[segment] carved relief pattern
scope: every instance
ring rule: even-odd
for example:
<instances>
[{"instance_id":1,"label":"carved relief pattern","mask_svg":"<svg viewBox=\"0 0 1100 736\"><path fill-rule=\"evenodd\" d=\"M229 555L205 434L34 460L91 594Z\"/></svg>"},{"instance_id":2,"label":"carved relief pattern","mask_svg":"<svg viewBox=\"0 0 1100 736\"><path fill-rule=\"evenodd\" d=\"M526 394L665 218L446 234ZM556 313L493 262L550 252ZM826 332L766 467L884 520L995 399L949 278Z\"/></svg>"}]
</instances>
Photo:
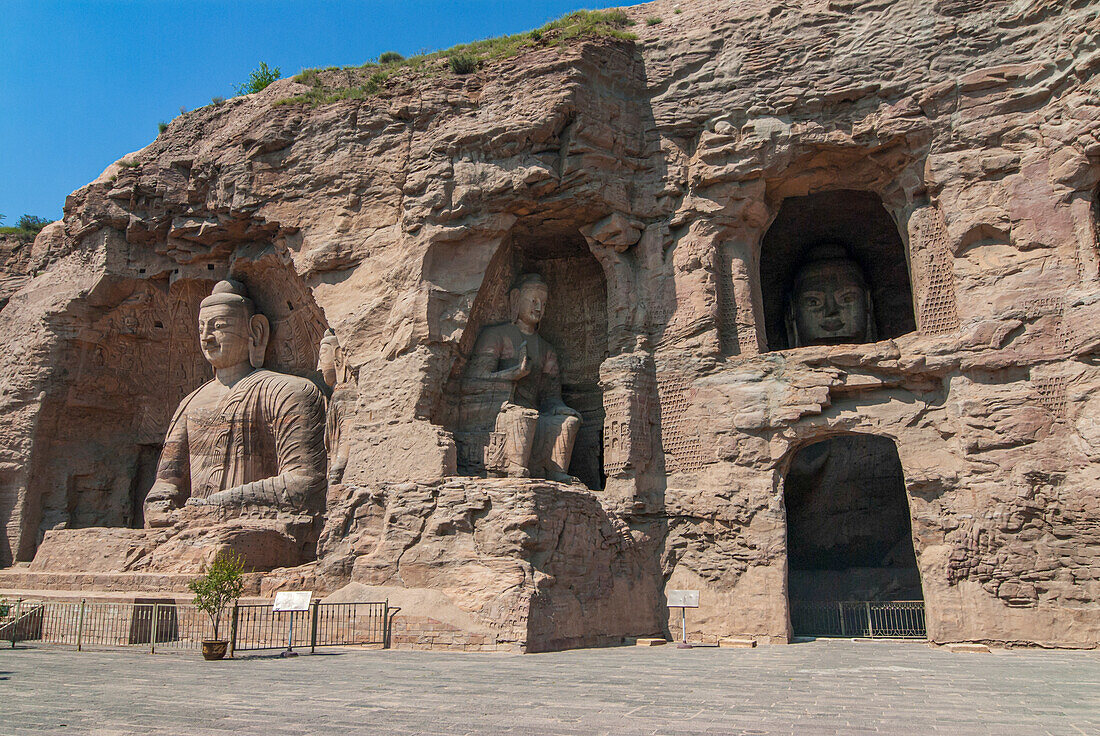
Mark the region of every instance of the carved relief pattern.
<instances>
[{"instance_id":1,"label":"carved relief pattern","mask_svg":"<svg viewBox=\"0 0 1100 736\"><path fill-rule=\"evenodd\" d=\"M655 382L651 373L643 368L629 374L621 387L607 392L604 397L605 414L604 427L604 468L607 476L621 475L641 464L650 445L650 426L652 422L654 408L652 398L655 393Z\"/></svg>"},{"instance_id":2,"label":"carved relief pattern","mask_svg":"<svg viewBox=\"0 0 1100 736\"><path fill-rule=\"evenodd\" d=\"M317 348L324 334L326 322L320 308L309 298L298 299L296 306L280 318L272 320L272 346L268 352L266 367L271 370L302 376L308 376L313 372L317 364Z\"/></svg>"},{"instance_id":3,"label":"carved relief pattern","mask_svg":"<svg viewBox=\"0 0 1100 736\"><path fill-rule=\"evenodd\" d=\"M605 471L609 476L620 474L626 469L629 459L628 449L630 428L630 393L624 389L605 393L604 398L605 413L604 434L604 463Z\"/></svg>"},{"instance_id":4,"label":"carved relief pattern","mask_svg":"<svg viewBox=\"0 0 1100 736\"><path fill-rule=\"evenodd\" d=\"M922 254L922 267L924 279L924 287L920 302L920 319L921 331L926 334L940 334L952 332L959 327L951 254L947 242L946 227L941 213L934 207L924 207L913 213L913 224L914 238L920 246L913 251Z\"/></svg>"},{"instance_id":5,"label":"carved relief pattern","mask_svg":"<svg viewBox=\"0 0 1100 736\"><path fill-rule=\"evenodd\" d=\"M607 354L606 307L606 294L601 272L579 269L575 258L556 258L538 261L538 270L550 286L550 295L540 332L557 350L560 358L563 384L567 386L591 382L598 376L600 366Z\"/></svg>"},{"instance_id":6,"label":"carved relief pattern","mask_svg":"<svg viewBox=\"0 0 1100 736\"><path fill-rule=\"evenodd\" d=\"M681 374L673 372L666 372L658 375L658 389L661 412L661 436L667 472L695 471L706 465L699 435L688 426L687 411L691 401L692 391L687 379Z\"/></svg>"},{"instance_id":7,"label":"carved relief pattern","mask_svg":"<svg viewBox=\"0 0 1100 736\"><path fill-rule=\"evenodd\" d=\"M1068 379L1064 376L1033 378L1032 385L1038 397L1038 403L1050 411L1057 419L1065 419L1067 415L1067 391Z\"/></svg>"},{"instance_id":8,"label":"carved relief pattern","mask_svg":"<svg viewBox=\"0 0 1100 736\"><path fill-rule=\"evenodd\" d=\"M1049 296L1030 299L1025 303L1024 311L1028 320L1036 320L1045 316L1050 316L1052 320L1053 334L1053 348L1059 356L1068 354L1074 341L1074 334L1071 321L1066 318L1067 307L1064 298L1057 296Z\"/></svg>"}]
</instances>

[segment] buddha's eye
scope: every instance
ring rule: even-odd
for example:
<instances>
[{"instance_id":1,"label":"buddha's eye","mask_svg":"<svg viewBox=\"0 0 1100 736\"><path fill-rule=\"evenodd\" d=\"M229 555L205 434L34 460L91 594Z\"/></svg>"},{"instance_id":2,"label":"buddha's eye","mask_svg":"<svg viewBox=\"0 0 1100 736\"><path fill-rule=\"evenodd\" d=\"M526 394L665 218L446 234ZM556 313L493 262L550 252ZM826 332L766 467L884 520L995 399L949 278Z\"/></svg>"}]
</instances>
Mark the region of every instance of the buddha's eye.
<instances>
[{"instance_id":1,"label":"buddha's eye","mask_svg":"<svg viewBox=\"0 0 1100 736\"><path fill-rule=\"evenodd\" d=\"M816 297L811 296L803 297L803 304L808 308L818 308L822 305L822 300Z\"/></svg>"},{"instance_id":2,"label":"buddha's eye","mask_svg":"<svg viewBox=\"0 0 1100 736\"><path fill-rule=\"evenodd\" d=\"M859 294L855 291L847 291L840 294L838 298L838 302L845 305L854 304L859 298Z\"/></svg>"}]
</instances>

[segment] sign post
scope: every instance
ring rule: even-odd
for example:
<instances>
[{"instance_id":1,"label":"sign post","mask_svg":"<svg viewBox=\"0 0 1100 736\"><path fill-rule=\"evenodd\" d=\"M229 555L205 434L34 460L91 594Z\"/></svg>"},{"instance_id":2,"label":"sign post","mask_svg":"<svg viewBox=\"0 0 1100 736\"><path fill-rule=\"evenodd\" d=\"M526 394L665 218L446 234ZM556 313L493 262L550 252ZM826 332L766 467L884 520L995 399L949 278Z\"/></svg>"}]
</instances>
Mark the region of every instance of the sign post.
<instances>
[{"instance_id":1,"label":"sign post","mask_svg":"<svg viewBox=\"0 0 1100 736\"><path fill-rule=\"evenodd\" d=\"M289 613L287 649L281 653L280 657L295 657L299 655L292 648L294 613L308 611L312 596L312 591L297 591L293 592L280 592L276 594L272 609L272 613Z\"/></svg>"},{"instance_id":2,"label":"sign post","mask_svg":"<svg viewBox=\"0 0 1100 736\"><path fill-rule=\"evenodd\" d=\"M681 642L677 644L677 649L688 649L693 647L687 642L686 635L686 608L699 608L699 590L670 590L666 592L667 600L667 604L669 608L680 608L681 612L682 636Z\"/></svg>"}]
</instances>

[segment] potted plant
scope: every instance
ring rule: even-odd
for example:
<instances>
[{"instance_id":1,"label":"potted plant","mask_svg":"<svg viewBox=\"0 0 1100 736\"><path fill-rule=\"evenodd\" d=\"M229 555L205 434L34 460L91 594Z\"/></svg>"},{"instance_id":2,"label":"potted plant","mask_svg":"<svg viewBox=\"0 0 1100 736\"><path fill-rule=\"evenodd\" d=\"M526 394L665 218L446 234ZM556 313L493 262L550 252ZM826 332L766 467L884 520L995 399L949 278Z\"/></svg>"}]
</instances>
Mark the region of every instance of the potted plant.
<instances>
[{"instance_id":1,"label":"potted plant","mask_svg":"<svg viewBox=\"0 0 1100 736\"><path fill-rule=\"evenodd\" d=\"M219 638L219 627L221 614L229 604L239 599L243 591L243 560L239 553L220 551L203 576L190 582L189 587L194 594L193 604L210 617L213 629L213 639L202 640L202 653L205 660L220 660L226 655L228 641Z\"/></svg>"}]
</instances>

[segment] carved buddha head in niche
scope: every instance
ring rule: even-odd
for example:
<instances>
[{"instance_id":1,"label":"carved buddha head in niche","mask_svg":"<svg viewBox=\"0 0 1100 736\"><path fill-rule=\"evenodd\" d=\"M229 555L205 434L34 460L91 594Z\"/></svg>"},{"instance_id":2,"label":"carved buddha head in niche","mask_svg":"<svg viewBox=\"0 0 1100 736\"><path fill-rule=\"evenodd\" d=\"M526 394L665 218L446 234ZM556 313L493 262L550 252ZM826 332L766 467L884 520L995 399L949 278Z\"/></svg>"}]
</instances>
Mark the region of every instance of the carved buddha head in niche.
<instances>
[{"instance_id":1,"label":"carved buddha head in niche","mask_svg":"<svg viewBox=\"0 0 1100 736\"><path fill-rule=\"evenodd\" d=\"M225 369L247 362L254 368L262 367L270 330L266 317L258 313L243 284L235 280L227 279L217 283L212 293L200 303L198 323L200 346L205 359L216 369Z\"/></svg>"},{"instance_id":2,"label":"carved buddha head in niche","mask_svg":"<svg viewBox=\"0 0 1100 736\"><path fill-rule=\"evenodd\" d=\"M874 321L870 292L859 265L847 255L843 247L831 244L814 248L796 274L788 300L786 319L790 347L872 342L875 338L873 325Z\"/></svg>"},{"instance_id":3,"label":"carved buddha head in niche","mask_svg":"<svg viewBox=\"0 0 1100 736\"><path fill-rule=\"evenodd\" d=\"M512 321L525 331L534 332L538 327L544 315L549 294L549 287L539 274L529 273L520 276L510 291Z\"/></svg>"}]
</instances>

